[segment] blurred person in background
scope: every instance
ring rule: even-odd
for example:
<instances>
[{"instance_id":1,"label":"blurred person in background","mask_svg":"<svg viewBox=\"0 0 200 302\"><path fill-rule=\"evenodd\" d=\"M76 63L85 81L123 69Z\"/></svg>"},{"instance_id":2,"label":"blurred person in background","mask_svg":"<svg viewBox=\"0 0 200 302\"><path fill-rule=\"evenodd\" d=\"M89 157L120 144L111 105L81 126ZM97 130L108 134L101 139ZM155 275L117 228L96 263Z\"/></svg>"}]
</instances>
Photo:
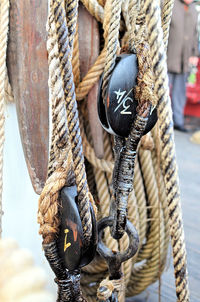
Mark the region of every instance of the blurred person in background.
<instances>
[{"instance_id":1,"label":"blurred person in background","mask_svg":"<svg viewBox=\"0 0 200 302\"><path fill-rule=\"evenodd\" d=\"M199 52L198 49L198 40L197 27L198 15L196 10L195 5L192 0L175 0L170 28L169 35L168 47L167 52L167 60L170 92L172 100L172 109L173 113L174 129L185 132L189 131L184 127L184 109L186 101L186 85L189 69L189 63L193 65L197 65Z\"/></svg>"}]
</instances>

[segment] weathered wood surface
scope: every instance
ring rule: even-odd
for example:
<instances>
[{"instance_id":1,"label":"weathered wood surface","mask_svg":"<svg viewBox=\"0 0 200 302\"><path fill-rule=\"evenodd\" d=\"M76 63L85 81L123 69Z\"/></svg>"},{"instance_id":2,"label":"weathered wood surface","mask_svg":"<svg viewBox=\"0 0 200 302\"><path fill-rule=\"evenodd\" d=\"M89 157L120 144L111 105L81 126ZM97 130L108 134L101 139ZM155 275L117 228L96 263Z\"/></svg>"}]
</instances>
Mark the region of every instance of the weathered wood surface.
<instances>
[{"instance_id":1,"label":"weathered wood surface","mask_svg":"<svg viewBox=\"0 0 200 302\"><path fill-rule=\"evenodd\" d=\"M99 33L98 24L94 17L92 17L83 5L79 5L79 20L78 18L79 25L79 38L80 60L80 66L81 80L85 76L90 67L91 67L97 58L99 54L99 48L100 40ZM89 121L91 132L93 144L96 156L99 158L103 158L104 153L103 142L103 132L102 127L99 121L97 110L97 102L98 90L99 86L97 82L90 91L87 97L87 106Z\"/></svg>"},{"instance_id":2,"label":"weathered wood surface","mask_svg":"<svg viewBox=\"0 0 200 302\"><path fill-rule=\"evenodd\" d=\"M8 50L8 65L9 75L15 99L20 133L25 157L29 173L35 192L39 194L46 180L48 160L48 133L49 127L48 123L49 119L48 107L48 69L46 43L47 38L46 25L48 6L48 1L34 0L10 0L10 28Z\"/></svg>"}]
</instances>

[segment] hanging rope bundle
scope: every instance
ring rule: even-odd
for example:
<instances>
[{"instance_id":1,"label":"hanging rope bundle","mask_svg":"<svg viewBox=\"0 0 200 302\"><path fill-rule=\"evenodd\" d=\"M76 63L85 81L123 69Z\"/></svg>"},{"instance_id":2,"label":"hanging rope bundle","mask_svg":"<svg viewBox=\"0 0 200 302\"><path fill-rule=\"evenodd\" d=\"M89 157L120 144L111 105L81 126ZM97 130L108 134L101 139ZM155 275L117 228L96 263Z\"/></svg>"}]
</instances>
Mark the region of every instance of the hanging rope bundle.
<instances>
[{"instance_id":1,"label":"hanging rope bundle","mask_svg":"<svg viewBox=\"0 0 200 302\"><path fill-rule=\"evenodd\" d=\"M99 55L94 64L82 78L80 71L81 61L78 55L80 51L77 18L78 1L51 0L47 27L48 35L49 84L52 107L52 136L48 177L39 201L38 221L40 226L45 254L55 274L59 288L57 301L85 301L79 286L81 266L81 288L88 301L96 301L97 294L99 301L124 301L125 297L136 295L158 279L165 266L170 232L172 242L176 285L177 301L189 301L189 294L187 282L186 257L180 205L179 189L174 144L173 130L167 79L166 52L168 33L173 1L163 1L162 12L156 0L130 1L116 0L81 0L89 13L96 18L104 32L102 36L105 42ZM102 74L102 96L105 107L108 111L108 93L119 55L125 53L137 55L138 67L137 84L134 88L134 97L137 102L135 118L130 127L128 136L124 139L115 134L114 141L111 135L104 131L104 158L99 160L96 156L84 101L77 107L77 100L87 100L87 95ZM64 237L64 252L68 252L67 257L71 257L69 250L72 242L67 240L69 228L63 229L64 201L72 202L69 196L65 196L65 189L71 187L77 187L75 202L80 218L79 228L80 239L83 245L80 250L81 255L76 268L59 254L59 240ZM100 222L98 228L101 235L98 240L113 252L104 256L107 262L98 254L104 255L99 243L98 253L90 265L81 260L88 257L90 245L95 246L95 229L92 205L96 213L96 209L91 193L92 191L98 210L97 218ZM158 122L156 127L140 141L155 108L157 109ZM134 253L126 257L129 253L129 241L135 242ZM117 262L110 264L113 254L122 258ZM131 232L128 220L135 226ZM129 232L133 234L134 239L129 240ZM104 229L107 225L112 226L111 233L108 228ZM73 238L77 237L76 232L73 228ZM137 231L141 240L137 243ZM110 277L102 281L109 272ZM147 149L147 139L151 142ZM85 169L84 156L87 160ZM65 236L61 237L64 230Z\"/></svg>"}]
</instances>

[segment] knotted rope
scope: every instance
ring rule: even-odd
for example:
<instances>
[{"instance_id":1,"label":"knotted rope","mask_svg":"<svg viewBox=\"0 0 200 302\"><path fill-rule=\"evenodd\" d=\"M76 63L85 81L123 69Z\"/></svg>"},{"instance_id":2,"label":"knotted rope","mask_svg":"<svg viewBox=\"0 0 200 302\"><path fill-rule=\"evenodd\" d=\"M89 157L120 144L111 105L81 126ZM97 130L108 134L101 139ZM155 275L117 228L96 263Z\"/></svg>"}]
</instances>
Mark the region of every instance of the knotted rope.
<instances>
[{"instance_id":1,"label":"knotted rope","mask_svg":"<svg viewBox=\"0 0 200 302\"><path fill-rule=\"evenodd\" d=\"M6 60L7 38L8 33L9 17L9 1L7 0L2 0L0 4L0 38L1 36L0 43L0 236L1 238L2 228L2 214L3 216L2 207L2 202L3 180L3 149L5 137L4 134L4 126L5 118L4 114L5 96L5 85L7 72L6 65Z\"/></svg>"}]
</instances>

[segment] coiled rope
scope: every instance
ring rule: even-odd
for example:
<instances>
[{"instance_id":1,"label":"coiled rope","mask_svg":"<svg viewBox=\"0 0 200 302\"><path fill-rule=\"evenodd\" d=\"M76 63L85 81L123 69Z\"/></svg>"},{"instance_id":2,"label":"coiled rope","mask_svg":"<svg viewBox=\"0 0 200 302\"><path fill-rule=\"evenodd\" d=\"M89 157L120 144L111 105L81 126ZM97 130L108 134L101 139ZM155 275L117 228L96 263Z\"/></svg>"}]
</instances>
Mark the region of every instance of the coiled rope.
<instances>
[{"instance_id":1,"label":"coiled rope","mask_svg":"<svg viewBox=\"0 0 200 302\"><path fill-rule=\"evenodd\" d=\"M9 1L7 0L2 0L0 4L0 58L0 236L1 238L2 228L2 214L3 216L2 207L2 202L3 180L3 150L5 137L4 134L4 126L5 118L4 114L5 96L5 88L7 72L6 65L6 60L7 38L8 34L9 16Z\"/></svg>"},{"instance_id":2,"label":"coiled rope","mask_svg":"<svg viewBox=\"0 0 200 302\"><path fill-rule=\"evenodd\" d=\"M79 195L79 207L82 223L85 227L85 243L89 241L91 234L91 221L89 209L89 202L93 202L88 186L94 194L98 210L98 219L108 215L112 193L111 188L113 164L112 139L108 134L104 132L104 159L98 160L93 149L87 114L84 109L84 104L80 104L80 123L82 139L81 141L76 101L84 99L92 87L98 80L104 70L103 94L104 93L115 62L115 58L120 48L120 41L126 49L136 50L140 42L145 40L146 35L149 46L155 80L155 87L154 94L158 112L158 131L152 130L153 143L152 150L145 150L140 146L135 167L134 189L128 199L128 218L137 228L140 238L140 246L137 255L123 264L124 280L126 287L126 291L119 294L119 301L124 301L124 297L138 294L153 282L157 280L165 265L168 242L170 231L173 251L177 301L189 301L189 293L187 280L186 257L180 205L179 189L174 146L173 127L168 88L166 62L166 50L170 19L173 1L163 1L162 17L161 11L156 0L148 0L138 1L134 0L124 1L82 0L83 4L96 19L103 24L105 44L95 63L79 83L80 73L78 66L78 58L73 60L73 38L77 49L78 30L75 36L77 17L77 1L52 0L50 4L50 13L48 21L48 45L50 73L49 83L51 95L53 120L52 143L49 170L49 176L44 189L40 197L38 219L41 226L40 231L46 243L50 243L58 231L59 224L58 209L58 197L60 189L66 184L66 177L69 183L76 183ZM98 255L91 264L82 270L82 289L88 301L96 301L97 288L107 272L107 267L104 261ZM106 229L105 242L112 249L125 249L128 243L128 238L124 237L118 242L114 240ZM88 185L86 178L83 154L81 145L82 140L85 158L86 156L88 163L87 175ZM125 25L120 26L120 11L124 17ZM121 42L118 34L121 29L123 34ZM76 97L73 77L76 81ZM158 134L160 139L158 143Z\"/></svg>"}]
</instances>

